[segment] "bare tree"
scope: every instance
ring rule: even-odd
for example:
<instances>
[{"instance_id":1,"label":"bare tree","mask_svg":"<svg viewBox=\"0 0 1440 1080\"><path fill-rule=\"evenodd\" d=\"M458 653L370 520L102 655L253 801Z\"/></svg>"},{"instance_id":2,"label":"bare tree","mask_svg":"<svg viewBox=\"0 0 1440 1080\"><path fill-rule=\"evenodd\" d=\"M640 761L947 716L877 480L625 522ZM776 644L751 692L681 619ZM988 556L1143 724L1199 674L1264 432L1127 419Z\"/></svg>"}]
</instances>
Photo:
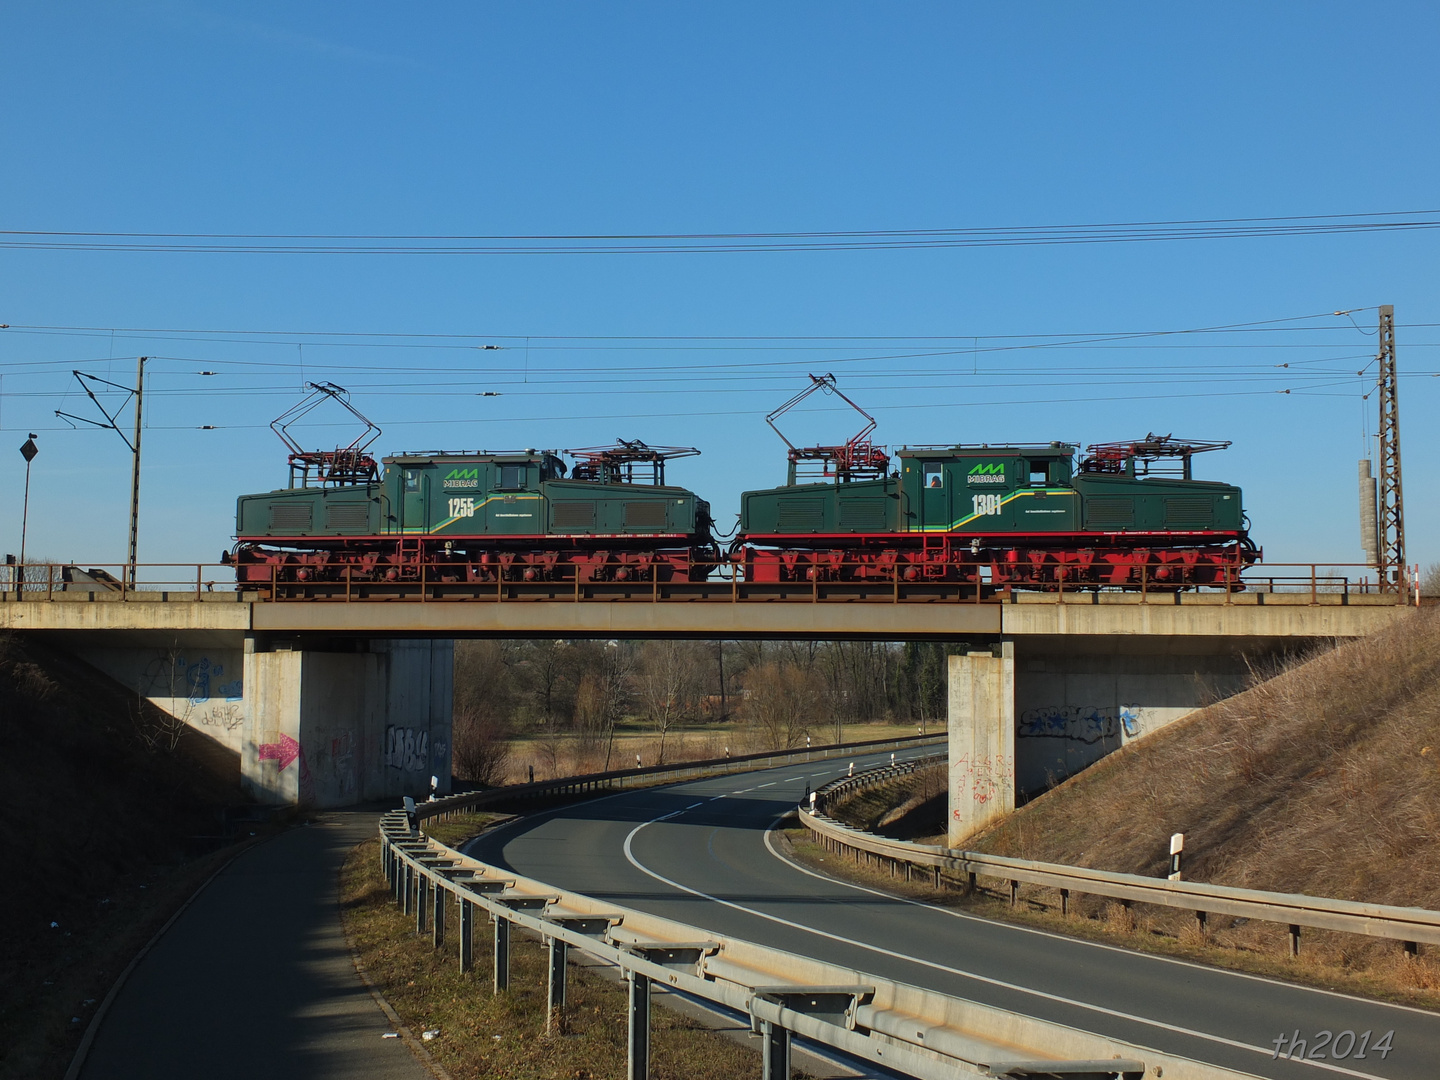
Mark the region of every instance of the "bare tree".
<instances>
[{"instance_id":1,"label":"bare tree","mask_svg":"<svg viewBox=\"0 0 1440 1080\"><path fill-rule=\"evenodd\" d=\"M466 707L455 710L453 724L453 759L456 772L461 779L477 782L487 786L494 786L504 782L510 757L508 724L504 715L493 710Z\"/></svg>"},{"instance_id":2,"label":"bare tree","mask_svg":"<svg viewBox=\"0 0 1440 1080\"><path fill-rule=\"evenodd\" d=\"M634 680L639 700L647 716L655 725L660 738L657 764L664 763L667 737L674 725L694 716L703 687L706 662L695 643L675 641L647 641L642 648Z\"/></svg>"},{"instance_id":3,"label":"bare tree","mask_svg":"<svg viewBox=\"0 0 1440 1080\"><path fill-rule=\"evenodd\" d=\"M798 745L815 721L824 690L822 683L814 671L793 663L771 661L750 669L745 674L746 712L750 720L759 728L766 743L772 748L783 749Z\"/></svg>"}]
</instances>

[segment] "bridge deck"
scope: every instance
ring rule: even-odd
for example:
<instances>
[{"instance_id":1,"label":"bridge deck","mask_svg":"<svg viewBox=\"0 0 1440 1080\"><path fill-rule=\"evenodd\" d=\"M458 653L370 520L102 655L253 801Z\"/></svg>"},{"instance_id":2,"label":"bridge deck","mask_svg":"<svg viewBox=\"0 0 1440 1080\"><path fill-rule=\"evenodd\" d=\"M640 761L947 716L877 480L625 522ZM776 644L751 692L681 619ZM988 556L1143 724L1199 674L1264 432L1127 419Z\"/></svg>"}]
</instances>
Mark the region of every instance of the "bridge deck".
<instances>
[{"instance_id":1,"label":"bridge deck","mask_svg":"<svg viewBox=\"0 0 1440 1080\"><path fill-rule=\"evenodd\" d=\"M373 587L279 599L255 599L253 594L206 590L56 591L0 600L0 629L35 631L215 631L232 633L474 637L613 637L980 638L998 636L1148 635L1196 637L1303 638L1361 636L1403 618L1410 610L1389 595L1340 590L1254 591L1239 593L977 593L973 587L840 584L743 584L708 582L658 586L613 584L585 586L511 583L501 591L439 585L423 590Z\"/></svg>"}]
</instances>

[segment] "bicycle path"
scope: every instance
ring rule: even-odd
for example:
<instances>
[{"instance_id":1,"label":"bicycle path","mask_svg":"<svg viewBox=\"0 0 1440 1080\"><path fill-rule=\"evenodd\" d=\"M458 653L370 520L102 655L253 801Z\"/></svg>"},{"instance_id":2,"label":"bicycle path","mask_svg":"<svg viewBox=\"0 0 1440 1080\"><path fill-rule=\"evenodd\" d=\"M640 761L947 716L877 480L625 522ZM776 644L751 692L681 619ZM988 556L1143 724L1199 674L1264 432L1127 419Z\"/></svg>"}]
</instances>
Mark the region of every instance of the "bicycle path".
<instances>
[{"instance_id":1,"label":"bicycle path","mask_svg":"<svg viewBox=\"0 0 1440 1080\"><path fill-rule=\"evenodd\" d=\"M430 1080L431 1075L400 1039L381 1038L393 1028L355 971L338 917L337 872L353 845L375 833L377 816L369 812L318 813L313 824L294 828L240 855L205 888L135 968L103 1019L79 1075L81 1080L155 1080L167 1077L205 1076L208 1080L325 1080L330 1077L363 1080Z\"/></svg>"}]
</instances>

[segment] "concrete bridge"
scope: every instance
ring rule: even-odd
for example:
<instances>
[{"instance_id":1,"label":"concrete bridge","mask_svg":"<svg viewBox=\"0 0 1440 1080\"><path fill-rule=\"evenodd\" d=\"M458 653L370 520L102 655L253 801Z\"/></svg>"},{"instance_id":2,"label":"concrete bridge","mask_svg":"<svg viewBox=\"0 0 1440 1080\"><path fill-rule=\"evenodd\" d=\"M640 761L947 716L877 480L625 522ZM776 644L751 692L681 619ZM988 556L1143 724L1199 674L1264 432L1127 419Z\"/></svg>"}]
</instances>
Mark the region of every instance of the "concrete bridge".
<instances>
[{"instance_id":1,"label":"concrete bridge","mask_svg":"<svg viewBox=\"0 0 1440 1080\"><path fill-rule=\"evenodd\" d=\"M952 839L965 835L1030 793L1242 686L1251 660L1331 640L1366 635L1410 616L1391 596L1348 590L1249 591L1242 593L1043 593L978 596L956 592L802 586L741 590L730 584L699 583L676 592L634 588L583 597L567 588L480 596L431 594L262 600L234 592L138 590L50 591L0 599L0 629L37 635L73 651L186 724L235 752L246 784L261 800L334 806L428 792L432 774L446 791L450 774L453 640L466 637L935 640L961 647L950 663Z\"/></svg>"}]
</instances>

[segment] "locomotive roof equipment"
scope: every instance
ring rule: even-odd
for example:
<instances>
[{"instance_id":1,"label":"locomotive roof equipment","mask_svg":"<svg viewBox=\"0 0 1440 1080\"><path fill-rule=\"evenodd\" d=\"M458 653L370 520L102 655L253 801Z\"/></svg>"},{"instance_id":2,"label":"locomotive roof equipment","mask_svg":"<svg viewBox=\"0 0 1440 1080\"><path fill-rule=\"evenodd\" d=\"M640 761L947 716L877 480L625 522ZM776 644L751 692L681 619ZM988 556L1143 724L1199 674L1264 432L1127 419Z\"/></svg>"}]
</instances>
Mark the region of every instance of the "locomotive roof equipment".
<instances>
[{"instance_id":1,"label":"locomotive roof equipment","mask_svg":"<svg viewBox=\"0 0 1440 1080\"><path fill-rule=\"evenodd\" d=\"M766 422L788 446L789 475L788 483L794 485L803 479L816 480L834 479L837 483L885 476L890 460L882 447L873 445L869 437L878 423L874 418L837 388L835 376L828 373L823 376L809 375L812 384L795 395L766 416ZM858 433L841 445L797 447L782 433L774 421L817 391L837 396L862 416L867 423ZM819 471L799 472L800 462L819 462Z\"/></svg>"},{"instance_id":2,"label":"locomotive roof equipment","mask_svg":"<svg viewBox=\"0 0 1440 1080\"><path fill-rule=\"evenodd\" d=\"M1197 453L1227 449L1232 441L1176 440L1171 434L1161 435L1148 433L1144 439L1094 444L1087 447L1088 456L1080 464L1080 473L1120 475L1131 477L1152 475L1179 477L1187 481L1192 479L1191 457ZM1171 463L1175 459L1179 460L1179 465Z\"/></svg>"},{"instance_id":3,"label":"locomotive roof equipment","mask_svg":"<svg viewBox=\"0 0 1440 1080\"><path fill-rule=\"evenodd\" d=\"M616 439L616 446L572 449L561 451L577 461L573 471L573 479L611 483L665 485L665 464L667 460L700 455L698 448L664 446L652 447L639 440ZM644 472L648 465L649 479L645 479Z\"/></svg>"},{"instance_id":4,"label":"locomotive roof equipment","mask_svg":"<svg viewBox=\"0 0 1440 1080\"><path fill-rule=\"evenodd\" d=\"M273 421L270 426L289 449L290 487L309 486L311 469L315 469L316 479L323 485L352 485L374 482L379 476L378 464L367 451L381 434L381 429L350 404L348 390L334 383L307 383L312 392ZM330 451L306 451L289 432L289 427L328 400L335 401L365 426L365 430L347 446Z\"/></svg>"}]
</instances>

